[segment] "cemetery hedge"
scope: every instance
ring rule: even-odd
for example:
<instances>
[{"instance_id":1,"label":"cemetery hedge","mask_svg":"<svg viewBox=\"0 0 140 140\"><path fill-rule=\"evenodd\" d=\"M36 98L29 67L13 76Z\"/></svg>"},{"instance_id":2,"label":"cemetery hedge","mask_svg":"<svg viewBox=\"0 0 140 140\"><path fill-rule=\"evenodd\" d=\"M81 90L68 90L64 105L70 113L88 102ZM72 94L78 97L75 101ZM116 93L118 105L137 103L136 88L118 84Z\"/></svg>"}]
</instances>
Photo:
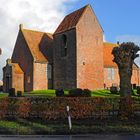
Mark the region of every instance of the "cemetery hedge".
<instances>
[{"instance_id":1,"label":"cemetery hedge","mask_svg":"<svg viewBox=\"0 0 140 140\"><path fill-rule=\"evenodd\" d=\"M90 97L62 97L44 98L38 97L26 98L28 97L12 98L7 97L5 98L1 98L0 101L0 118L3 119L7 118L9 119L13 118L14 119L18 118L31 119L35 120L33 119L50 120L65 119L67 118L66 105L70 106L70 114L73 120L74 119L78 119L95 118L102 119L111 116L108 116L111 110L112 111L118 111L119 109L119 103L120 99L118 98L110 98ZM135 99L135 103L133 105L133 109L136 110L140 110L140 101Z\"/></svg>"}]
</instances>

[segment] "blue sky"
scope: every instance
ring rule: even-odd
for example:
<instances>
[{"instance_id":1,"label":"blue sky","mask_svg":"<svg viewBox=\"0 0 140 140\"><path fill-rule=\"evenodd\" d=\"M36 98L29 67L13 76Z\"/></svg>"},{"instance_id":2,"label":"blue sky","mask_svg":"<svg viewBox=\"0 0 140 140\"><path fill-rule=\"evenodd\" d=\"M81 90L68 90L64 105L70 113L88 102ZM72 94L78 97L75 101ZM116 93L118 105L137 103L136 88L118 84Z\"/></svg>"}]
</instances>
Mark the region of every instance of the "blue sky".
<instances>
[{"instance_id":1,"label":"blue sky","mask_svg":"<svg viewBox=\"0 0 140 140\"><path fill-rule=\"evenodd\" d=\"M107 41L111 42L115 42L118 40L123 41L131 40L139 43L140 41L140 0L79 0L75 6L70 9L69 12L71 12L76 9L81 7L89 3L90 4L91 4L99 20L101 25L104 30L104 33Z\"/></svg>"},{"instance_id":2,"label":"blue sky","mask_svg":"<svg viewBox=\"0 0 140 140\"><path fill-rule=\"evenodd\" d=\"M87 4L91 4L103 29L104 29L105 40L108 42L116 43L117 41L124 42L128 41L132 41L140 45L140 0L5 0L0 0L0 42L2 50L2 55L0 55L0 81L2 78L2 69L5 65L6 59L11 57L16 40L19 28L19 24L22 23L24 28L36 30L53 33L64 17L68 14L86 5ZM140 67L140 58L136 60Z\"/></svg>"}]
</instances>

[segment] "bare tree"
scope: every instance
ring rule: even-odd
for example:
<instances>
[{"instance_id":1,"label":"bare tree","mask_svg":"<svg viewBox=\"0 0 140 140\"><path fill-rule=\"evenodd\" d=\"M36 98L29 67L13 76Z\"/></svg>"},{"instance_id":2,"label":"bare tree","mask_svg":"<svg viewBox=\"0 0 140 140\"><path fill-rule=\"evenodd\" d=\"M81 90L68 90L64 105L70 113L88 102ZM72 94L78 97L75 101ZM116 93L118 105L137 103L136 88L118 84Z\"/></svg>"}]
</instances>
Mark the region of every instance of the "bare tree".
<instances>
[{"instance_id":1,"label":"bare tree","mask_svg":"<svg viewBox=\"0 0 140 140\"><path fill-rule=\"evenodd\" d=\"M113 60L117 65L119 70L120 84L120 96L126 98L121 98L120 105L120 109L121 115L124 114L127 116L129 115L130 111L132 111L131 97L132 89L131 82L132 72L132 68L134 63L135 57L136 59L139 55L136 53L140 50L139 46L138 46L131 42L125 42L127 43L123 43L113 49L112 53L114 56L114 60Z\"/></svg>"}]
</instances>

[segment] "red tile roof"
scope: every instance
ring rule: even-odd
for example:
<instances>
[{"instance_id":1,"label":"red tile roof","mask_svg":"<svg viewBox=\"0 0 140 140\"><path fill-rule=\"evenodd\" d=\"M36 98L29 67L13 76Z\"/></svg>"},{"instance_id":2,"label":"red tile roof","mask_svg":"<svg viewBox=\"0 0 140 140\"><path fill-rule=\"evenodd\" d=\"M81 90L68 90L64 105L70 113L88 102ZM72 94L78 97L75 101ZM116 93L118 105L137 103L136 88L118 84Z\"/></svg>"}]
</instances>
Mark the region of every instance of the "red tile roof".
<instances>
[{"instance_id":1,"label":"red tile roof","mask_svg":"<svg viewBox=\"0 0 140 140\"><path fill-rule=\"evenodd\" d=\"M14 68L14 72L17 74L23 74L24 73L21 68L17 63L11 63Z\"/></svg>"},{"instance_id":2,"label":"red tile roof","mask_svg":"<svg viewBox=\"0 0 140 140\"><path fill-rule=\"evenodd\" d=\"M104 67L118 67L116 63L114 62L113 61L114 56L112 55L112 51L114 47L118 46L118 44L116 44L105 42L103 45L103 55ZM138 69L138 67L134 62L133 69Z\"/></svg>"},{"instance_id":3,"label":"red tile roof","mask_svg":"<svg viewBox=\"0 0 140 140\"><path fill-rule=\"evenodd\" d=\"M113 58L114 58L112 54L113 47L117 46L117 44L107 43L107 42L102 45L104 45L103 50L103 57L104 63L104 67L117 67L116 63L113 62Z\"/></svg>"},{"instance_id":4,"label":"red tile roof","mask_svg":"<svg viewBox=\"0 0 140 140\"><path fill-rule=\"evenodd\" d=\"M84 13L85 9L90 5L87 5L82 8L73 12L65 17L56 30L54 34L60 33L73 28L75 27L83 13Z\"/></svg>"},{"instance_id":5,"label":"red tile roof","mask_svg":"<svg viewBox=\"0 0 140 140\"><path fill-rule=\"evenodd\" d=\"M43 32L29 30L25 29L21 29L22 32L27 43L33 57L35 61L42 62L47 62L47 60L43 54L40 50L40 43L44 40L46 35L50 37L51 38L52 38L52 34L47 33Z\"/></svg>"}]
</instances>

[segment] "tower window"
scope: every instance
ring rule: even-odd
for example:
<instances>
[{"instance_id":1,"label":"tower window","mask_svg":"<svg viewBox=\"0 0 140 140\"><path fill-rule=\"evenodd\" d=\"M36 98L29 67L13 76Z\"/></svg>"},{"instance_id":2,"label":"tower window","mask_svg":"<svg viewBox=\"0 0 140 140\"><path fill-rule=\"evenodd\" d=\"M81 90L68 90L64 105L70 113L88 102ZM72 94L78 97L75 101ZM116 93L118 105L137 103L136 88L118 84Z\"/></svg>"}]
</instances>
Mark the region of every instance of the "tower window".
<instances>
[{"instance_id":1,"label":"tower window","mask_svg":"<svg viewBox=\"0 0 140 140\"><path fill-rule=\"evenodd\" d=\"M30 83L31 81L30 76L28 76L27 79L27 83Z\"/></svg>"},{"instance_id":2,"label":"tower window","mask_svg":"<svg viewBox=\"0 0 140 140\"><path fill-rule=\"evenodd\" d=\"M52 66L53 65L49 64L47 66L47 79L51 80L52 78Z\"/></svg>"},{"instance_id":3,"label":"tower window","mask_svg":"<svg viewBox=\"0 0 140 140\"><path fill-rule=\"evenodd\" d=\"M63 57L67 56L67 37L64 33L64 35L62 35L62 39L61 52L61 56Z\"/></svg>"}]
</instances>

